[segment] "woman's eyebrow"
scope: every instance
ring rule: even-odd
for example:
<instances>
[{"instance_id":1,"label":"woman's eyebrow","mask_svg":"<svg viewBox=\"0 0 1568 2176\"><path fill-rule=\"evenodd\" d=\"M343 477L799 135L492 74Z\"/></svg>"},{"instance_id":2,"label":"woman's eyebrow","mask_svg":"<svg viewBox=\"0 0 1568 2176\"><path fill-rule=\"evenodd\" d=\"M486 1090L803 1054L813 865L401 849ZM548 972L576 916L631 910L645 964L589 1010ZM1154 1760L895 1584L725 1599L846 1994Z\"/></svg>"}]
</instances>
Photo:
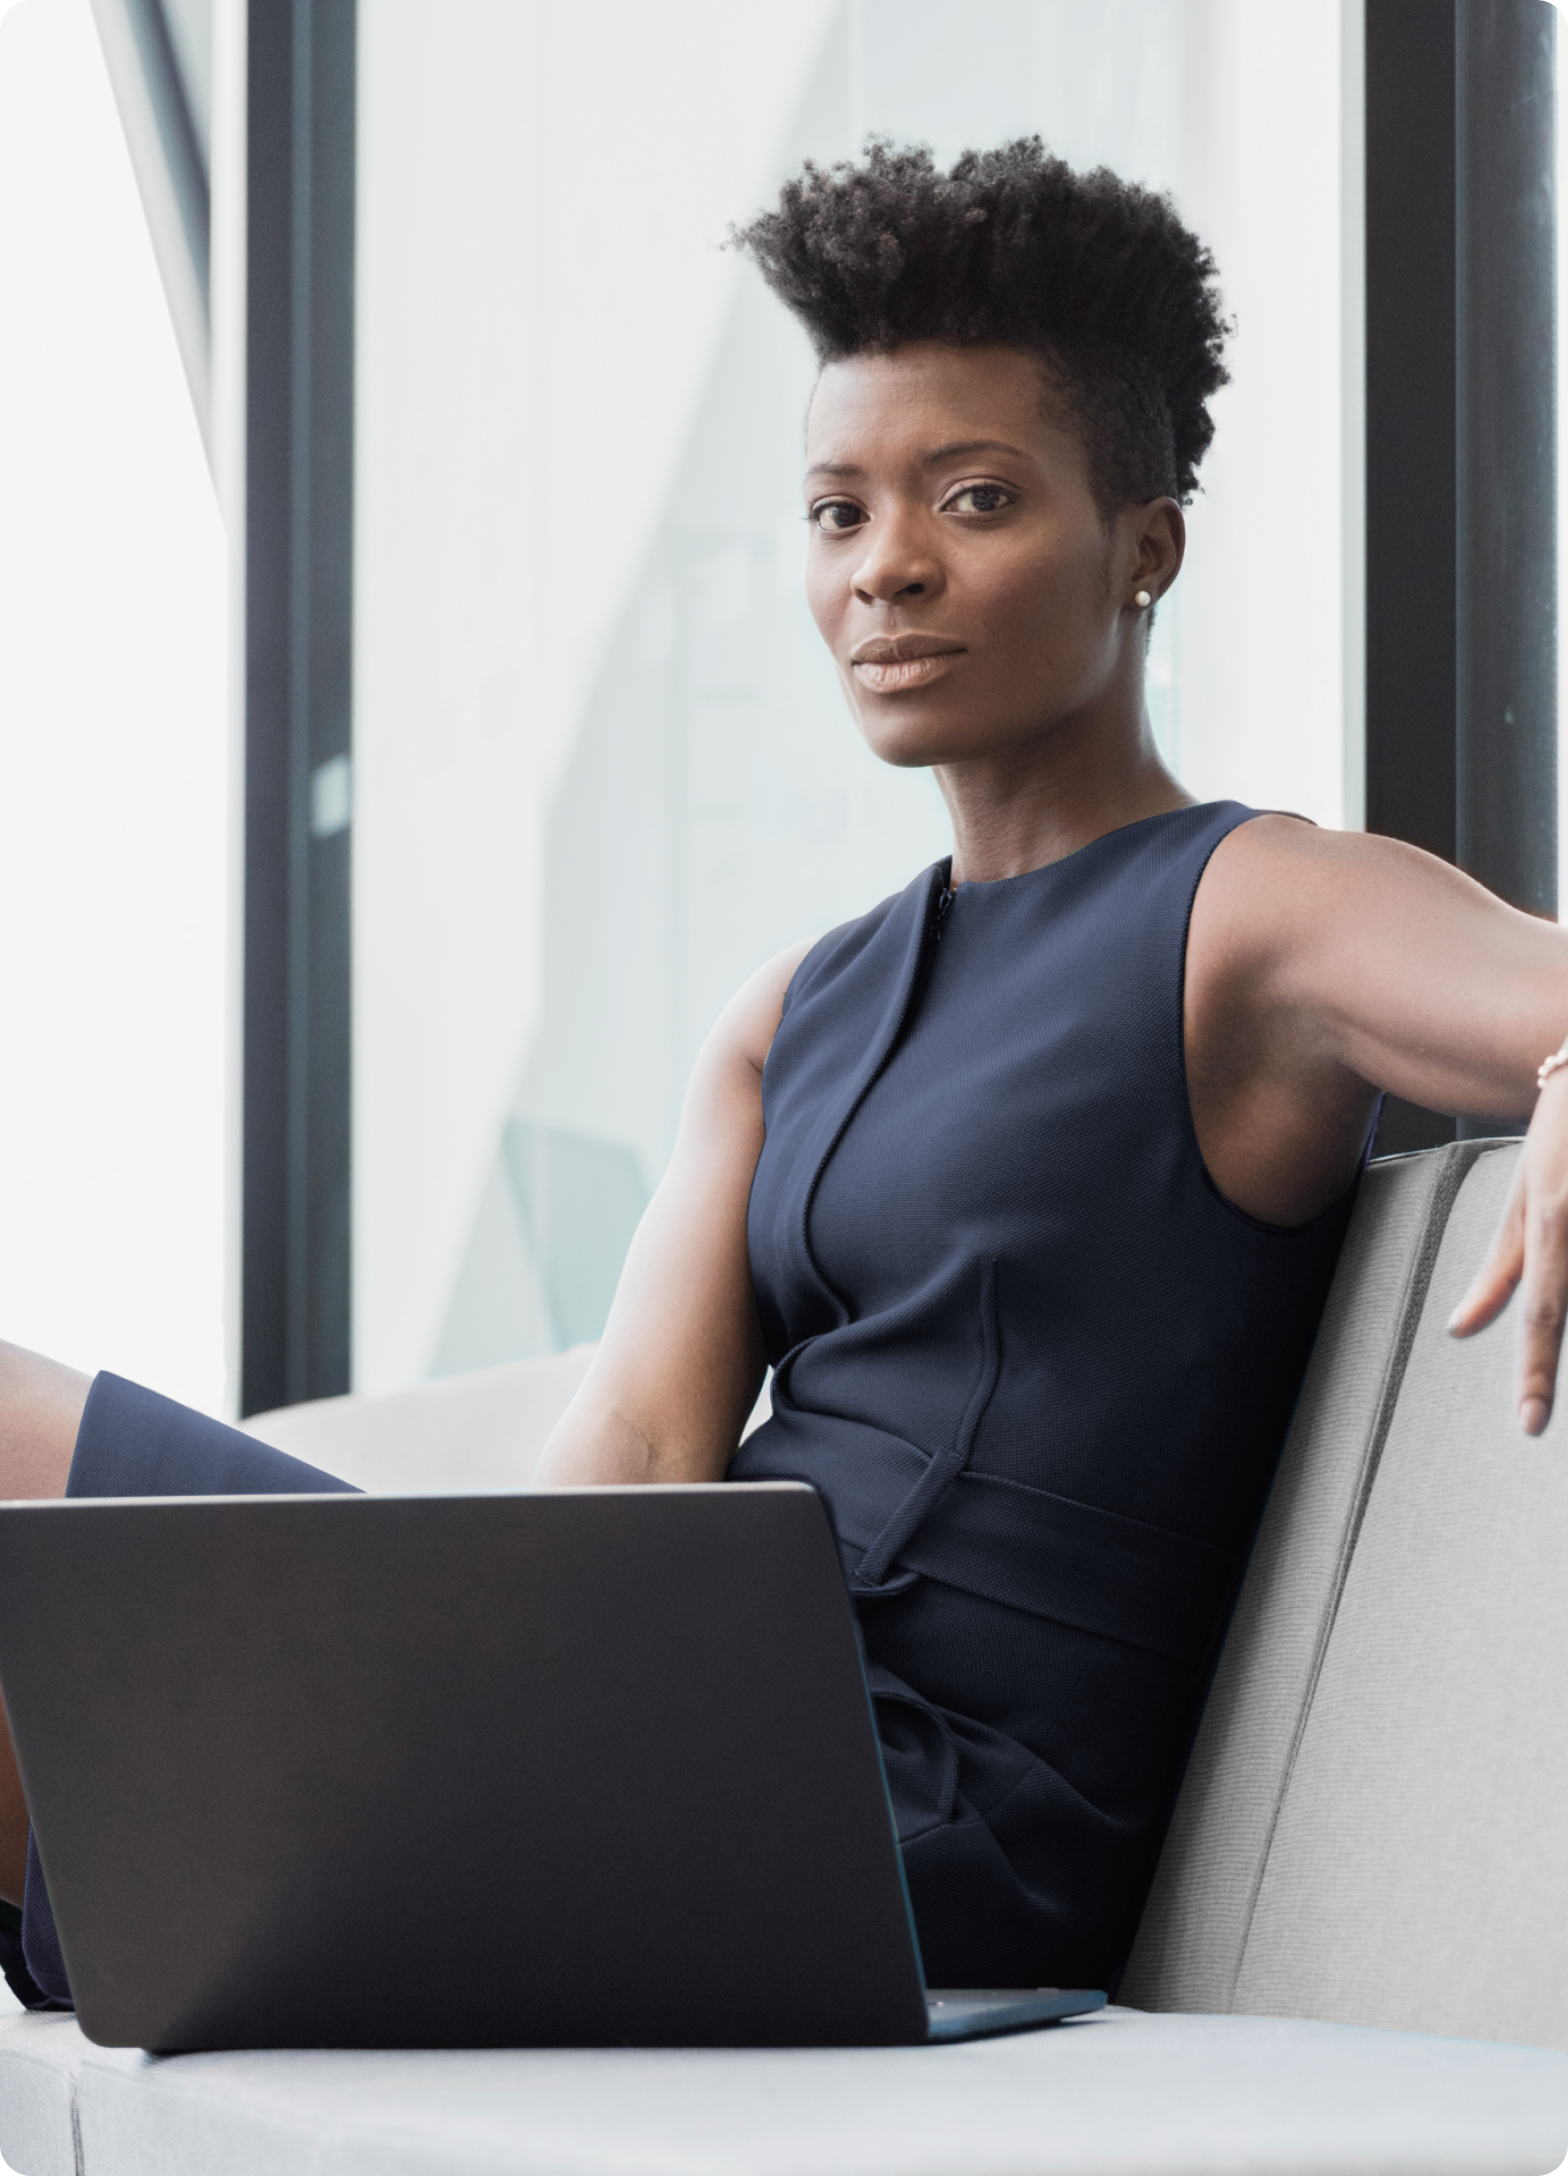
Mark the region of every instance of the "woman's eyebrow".
<instances>
[{"instance_id":1,"label":"woman's eyebrow","mask_svg":"<svg viewBox=\"0 0 1568 2176\"><path fill-rule=\"evenodd\" d=\"M1004 453L1025 461L1031 458L1027 451L1004 441L978 439L951 443L937 448L923 457L924 465L931 466L956 457L987 451Z\"/></svg>"},{"instance_id":2,"label":"woman's eyebrow","mask_svg":"<svg viewBox=\"0 0 1568 2176\"><path fill-rule=\"evenodd\" d=\"M930 467L958 457L984 452L999 452L1025 461L1031 458L1026 450L1004 441L984 438L941 445L921 457L922 466ZM807 477L818 476L852 477L866 473L860 465L847 462L824 462L813 463L805 472Z\"/></svg>"}]
</instances>

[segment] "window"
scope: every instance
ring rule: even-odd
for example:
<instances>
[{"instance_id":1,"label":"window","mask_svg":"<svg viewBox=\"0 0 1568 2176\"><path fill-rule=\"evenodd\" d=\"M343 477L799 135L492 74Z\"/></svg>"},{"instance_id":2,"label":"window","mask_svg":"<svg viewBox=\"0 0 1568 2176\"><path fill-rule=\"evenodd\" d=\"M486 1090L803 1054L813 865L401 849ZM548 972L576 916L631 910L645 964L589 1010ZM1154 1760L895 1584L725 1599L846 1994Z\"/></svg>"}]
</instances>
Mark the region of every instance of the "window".
<instances>
[{"instance_id":1,"label":"window","mask_svg":"<svg viewBox=\"0 0 1568 2176\"><path fill-rule=\"evenodd\" d=\"M1340 821L1345 816L1340 4L1235 9L1213 0L842 0L842 4L503 0L442 12L381 0L361 18L355 721L355 1374L370 1389L562 1346L598 1334L631 1228L667 1157L691 1058L724 999L763 958L867 908L945 850L943 813L928 777L885 773L857 742L800 597L799 442L813 368L802 338L754 277L717 246L803 156L846 157L873 131L932 142L940 154L1036 130L1066 155L1168 187L1217 253L1240 328L1186 573L1155 634L1155 726L1188 785ZM1297 486L1291 535L1280 528L1281 495Z\"/></svg>"},{"instance_id":2,"label":"window","mask_svg":"<svg viewBox=\"0 0 1568 2176\"><path fill-rule=\"evenodd\" d=\"M88 0L22 0L0 18L0 296L7 332L0 351L0 918L6 934L6 1061L0 1072L0 1320L5 1336L89 1369L107 1365L215 1412L225 1408L225 979L229 937L224 545L199 431Z\"/></svg>"}]
</instances>

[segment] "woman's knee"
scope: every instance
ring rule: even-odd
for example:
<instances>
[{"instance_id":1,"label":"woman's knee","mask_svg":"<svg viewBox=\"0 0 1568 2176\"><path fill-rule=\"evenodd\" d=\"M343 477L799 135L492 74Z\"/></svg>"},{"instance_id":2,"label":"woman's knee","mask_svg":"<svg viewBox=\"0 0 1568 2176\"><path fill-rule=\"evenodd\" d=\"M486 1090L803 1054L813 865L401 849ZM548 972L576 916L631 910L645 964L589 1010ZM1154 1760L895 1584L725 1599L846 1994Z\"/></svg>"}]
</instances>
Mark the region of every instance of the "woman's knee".
<instances>
[{"instance_id":1,"label":"woman's knee","mask_svg":"<svg viewBox=\"0 0 1568 2176\"><path fill-rule=\"evenodd\" d=\"M61 1498L65 1493L78 1431L92 1378L29 1350L0 1341L0 1500Z\"/></svg>"}]
</instances>

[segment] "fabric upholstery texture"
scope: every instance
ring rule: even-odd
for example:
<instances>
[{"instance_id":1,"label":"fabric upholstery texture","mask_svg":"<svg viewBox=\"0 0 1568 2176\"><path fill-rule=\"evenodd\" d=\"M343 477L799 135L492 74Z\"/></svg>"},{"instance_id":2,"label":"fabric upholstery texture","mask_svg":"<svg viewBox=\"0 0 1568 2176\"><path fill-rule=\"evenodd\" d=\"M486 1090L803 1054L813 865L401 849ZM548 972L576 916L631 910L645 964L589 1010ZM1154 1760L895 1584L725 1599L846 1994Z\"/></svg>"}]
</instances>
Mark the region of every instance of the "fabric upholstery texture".
<instances>
[{"instance_id":1,"label":"fabric upholstery texture","mask_svg":"<svg viewBox=\"0 0 1568 2176\"><path fill-rule=\"evenodd\" d=\"M1044 2032L964 2046L898 2050L247 2054L150 2059L119 2051L88 2050L79 2080L84 2176L438 2176L825 2176L1545 2176L1568 2145L1568 2058L1548 2053L1270 2019L1139 2016L1123 2010Z\"/></svg>"},{"instance_id":2,"label":"fabric upholstery texture","mask_svg":"<svg viewBox=\"0 0 1568 2176\"><path fill-rule=\"evenodd\" d=\"M1518 1151L1486 1153L1467 1175L1448 1224L1279 1818L1238 1979L1234 2007L1568 2047L1568 1427L1560 1414L1541 1439L1523 1438L1512 1414L1516 1324L1510 1315L1466 1345L1446 1336L1446 1321L1474 1275L1501 1215Z\"/></svg>"},{"instance_id":3,"label":"fabric upholstery texture","mask_svg":"<svg viewBox=\"0 0 1568 2176\"><path fill-rule=\"evenodd\" d=\"M1286 1444L1121 1988L1121 1998L1142 2008L1230 2011L1255 1905L1299 1731L1311 1701L1370 1484L1400 1391L1409 1349L1448 1214L1476 1147L1458 1143L1448 1150L1374 1164L1366 1174Z\"/></svg>"},{"instance_id":4,"label":"fabric upholstery texture","mask_svg":"<svg viewBox=\"0 0 1568 2176\"><path fill-rule=\"evenodd\" d=\"M1445 1322L1485 1255L1515 1169L1518 1147L1470 1143L1372 1168L1121 1997L1162 2009L1204 2006L1568 2047L1568 1581L1568 1476L1561 1419L1534 1443L1518 1433L1511 1390L1517 1329L1513 1314L1464 1344L1448 1338Z\"/></svg>"},{"instance_id":5,"label":"fabric upholstery texture","mask_svg":"<svg viewBox=\"0 0 1568 2176\"><path fill-rule=\"evenodd\" d=\"M4 1988L0 1988L0 2157L21 2176L78 2176L79 2164L76 2124L76 2083L78 2068L89 2046L70 2013L25 2013Z\"/></svg>"}]
</instances>

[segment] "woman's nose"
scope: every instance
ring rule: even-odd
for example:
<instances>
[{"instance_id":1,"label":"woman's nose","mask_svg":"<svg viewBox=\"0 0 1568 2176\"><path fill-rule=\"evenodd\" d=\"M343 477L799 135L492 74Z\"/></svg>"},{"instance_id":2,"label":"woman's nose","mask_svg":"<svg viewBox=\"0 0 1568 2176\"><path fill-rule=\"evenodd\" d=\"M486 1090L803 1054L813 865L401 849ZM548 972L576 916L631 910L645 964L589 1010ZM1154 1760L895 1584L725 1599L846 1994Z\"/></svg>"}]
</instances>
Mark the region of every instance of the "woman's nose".
<instances>
[{"instance_id":1,"label":"woman's nose","mask_svg":"<svg viewBox=\"0 0 1568 2176\"><path fill-rule=\"evenodd\" d=\"M866 548L853 574L853 584L857 597L864 602L890 603L930 595L940 587L940 571L930 553L897 525L872 524L866 530Z\"/></svg>"}]
</instances>

